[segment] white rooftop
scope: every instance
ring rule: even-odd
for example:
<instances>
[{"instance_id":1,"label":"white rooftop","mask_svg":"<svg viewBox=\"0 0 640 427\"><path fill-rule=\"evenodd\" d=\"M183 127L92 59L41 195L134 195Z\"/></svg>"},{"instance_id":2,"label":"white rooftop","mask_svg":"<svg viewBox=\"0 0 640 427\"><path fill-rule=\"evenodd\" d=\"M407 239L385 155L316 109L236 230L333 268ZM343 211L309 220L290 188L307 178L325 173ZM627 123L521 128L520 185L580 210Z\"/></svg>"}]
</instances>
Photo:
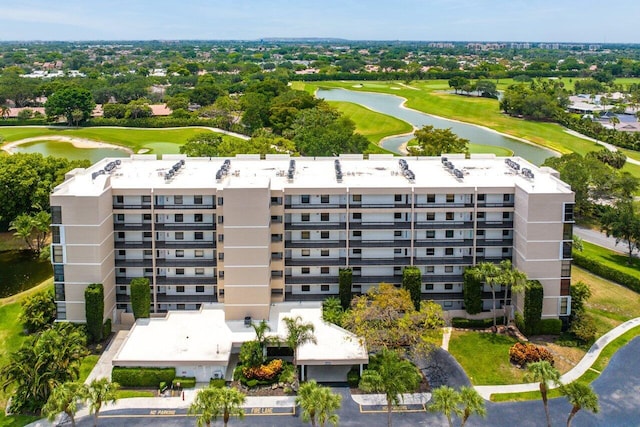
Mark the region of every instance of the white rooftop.
<instances>
[{"instance_id":1,"label":"white rooftop","mask_svg":"<svg viewBox=\"0 0 640 427\"><path fill-rule=\"evenodd\" d=\"M53 193L81 196L98 195L104 191L108 178L113 189L154 189L160 192L163 188L180 189L196 189L262 187L268 186L272 189L299 188L305 189L360 188L468 188L471 192L475 187L488 188L497 187L501 188L519 186L528 192L551 193L570 193L569 187L551 174L548 169L538 167L519 157L508 158L520 164L520 172L516 171L505 163L505 158L492 155L479 155L466 159L461 155L446 156L463 175L460 179L443 167L440 157L405 157L408 167L415 175L415 180L409 180L402 174L399 164L400 158L387 155L371 155L369 160L363 160L361 155L348 155L337 158L291 158L287 155L272 155L261 161L258 156L247 155L230 158L229 172L221 179L216 179L216 175L226 158L190 158L174 155L165 156L159 161L154 155L134 155L130 158L118 159L105 159L84 170L73 170L73 177L57 187ZM337 180L334 163L336 159L340 160L343 179ZM173 176L167 179L166 175L182 159L184 163ZM291 159L295 161L295 172L292 180L287 177ZM96 174L117 160L121 164L100 175ZM528 178L521 173L525 167L533 172L534 178Z\"/></svg>"},{"instance_id":2,"label":"white rooftop","mask_svg":"<svg viewBox=\"0 0 640 427\"><path fill-rule=\"evenodd\" d=\"M256 338L253 328L245 326L244 321L225 321L221 304L206 305L199 311L171 311L163 318L138 319L113 360L115 366L173 365L227 365L233 345L252 340ZM277 303L271 307L271 318L267 321L272 331L267 335L276 335L283 341L288 331L282 318L300 316L303 322L313 322L317 344L310 343L300 347L298 353L299 364L314 365L329 363L334 364L355 364L368 362L368 355L365 344L358 337L343 329L323 321L321 317L321 307L319 302L309 303Z\"/></svg>"}]
</instances>

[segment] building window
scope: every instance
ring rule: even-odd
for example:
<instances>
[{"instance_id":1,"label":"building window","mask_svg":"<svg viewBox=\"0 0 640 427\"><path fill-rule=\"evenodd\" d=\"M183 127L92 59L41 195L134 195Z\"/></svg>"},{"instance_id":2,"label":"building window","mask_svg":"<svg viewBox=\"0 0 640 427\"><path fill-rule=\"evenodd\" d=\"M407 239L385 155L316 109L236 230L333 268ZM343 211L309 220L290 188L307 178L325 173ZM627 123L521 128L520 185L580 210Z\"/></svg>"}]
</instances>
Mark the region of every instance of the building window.
<instances>
[{"instance_id":1,"label":"building window","mask_svg":"<svg viewBox=\"0 0 640 427\"><path fill-rule=\"evenodd\" d=\"M220 241L220 243L224 242L224 234L218 234L217 239L219 243Z\"/></svg>"},{"instance_id":2,"label":"building window","mask_svg":"<svg viewBox=\"0 0 640 427\"><path fill-rule=\"evenodd\" d=\"M224 271L222 270L221 269L218 273L218 278L220 279L224 279ZM224 290L220 290L220 294L221 296L224 295Z\"/></svg>"},{"instance_id":3,"label":"building window","mask_svg":"<svg viewBox=\"0 0 640 427\"><path fill-rule=\"evenodd\" d=\"M330 286L328 285L321 285L321 290L322 292L326 292L330 291Z\"/></svg>"},{"instance_id":4,"label":"building window","mask_svg":"<svg viewBox=\"0 0 640 427\"><path fill-rule=\"evenodd\" d=\"M54 276L54 281L57 282L64 282L64 265L60 264L59 265L55 265L53 266Z\"/></svg>"},{"instance_id":5,"label":"building window","mask_svg":"<svg viewBox=\"0 0 640 427\"><path fill-rule=\"evenodd\" d=\"M224 217L221 215L220 214L217 218L217 223L219 224L223 224L224 220Z\"/></svg>"},{"instance_id":6,"label":"building window","mask_svg":"<svg viewBox=\"0 0 640 427\"><path fill-rule=\"evenodd\" d=\"M195 288L196 293L204 293L205 289L205 287L201 285L197 285Z\"/></svg>"},{"instance_id":7,"label":"building window","mask_svg":"<svg viewBox=\"0 0 640 427\"><path fill-rule=\"evenodd\" d=\"M426 255L429 256L434 256L435 253L435 249L433 248L426 248Z\"/></svg>"},{"instance_id":8,"label":"building window","mask_svg":"<svg viewBox=\"0 0 640 427\"><path fill-rule=\"evenodd\" d=\"M321 213L320 217L321 221L329 221L330 217L329 213Z\"/></svg>"},{"instance_id":9,"label":"building window","mask_svg":"<svg viewBox=\"0 0 640 427\"><path fill-rule=\"evenodd\" d=\"M361 249L353 249L353 254L356 255L361 255L361 251L362 253Z\"/></svg>"},{"instance_id":10,"label":"building window","mask_svg":"<svg viewBox=\"0 0 640 427\"><path fill-rule=\"evenodd\" d=\"M447 273L453 273L454 269L454 267L452 266L445 266L444 268L444 272Z\"/></svg>"},{"instance_id":11,"label":"building window","mask_svg":"<svg viewBox=\"0 0 640 427\"><path fill-rule=\"evenodd\" d=\"M176 268L176 275L184 275L185 273L185 269L183 268Z\"/></svg>"},{"instance_id":12,"label":"building window","mask_svg":"<svg viewBox=\"0 0 640 427\"><path fill-rule=\"evenodd\" d=\"M330 272L330 268L328 267L321 267L320 273L323 274L329 274Z\"/></svg>"},{"instance_id":13,"label":"building window","mask_svg":"<svg viewBox=\"0 0 640 427\"><path fill-rule=\"evenodd\" d=\"M563 224L563 240L572 240L573 236L573 223L567 223Z\"/></svg>"},{"instance_id":14,"label":"building window","mask_svg":"<svg viewBox=\"0 0 640 427\"><path fill-rule=\"evenodd\" d=\"M400 194L395 194L394 197L394 201L397 202L402 202L402 195Z\"/></svg>"},{"instance_id":15,"label":"building window","mask_svg":"<svg viewBox=\"0 0 640 427\"><path fill-rule=\"evenodd\" d=\"M564 215L563 213L564 222L574 222L574 206L576 206L572 203L565 203L564 206Z\"/></svg>"},{"instance_id":16,"label":"building window","mask_svg":"<svg viewBox=\"0 0 640 427\"><path fill-rule=\"evenodd\" d=\"M450 301L445 301L444 303L444 307L447 308L451 308L453 305L454 304Z\"/></svg>"},{"instance_id":17,"label":"building window","mask_svg":"<svg viewBox=\"0 0 640 427\"><path fill-rule=\"evenodd\" d=\"M360 237L362 236L362 232L360 230L356 230L352 232L352 236L355 237Z\"/></svg>"},{"instance_id":18,"label":"building window","mask_svg":"<svg viewBox=\"0 0 640 427\"><path fill-rule=\"evenodd\" d=\"M331 252L327 249L322 249L321 252L321 256L324 257L328 257L330 253Z\"/></svg>"},{"instance_id":19,"label":"building window","mask_svg":"<svg viewBox=\"0 0 640 427\"><path fill-rule=\"evenodd\" d=\"M448 238L453 238L454 236L454 230L446 230L445 233L445 237Z\"/></svg>"},{"instance_id":20,"label":"building window","mask_svg":"<svg viewBox=\"0 0 640 427\"><path fill-rule=\"evenodd\" d=\"M329 203L330 199L329 195L321 195L321 203Z\"/></svg>"},{"instance_id":21,"label":"building window","mask_svg":"<svg viewBox=\"0 0 640 427\"><path fill-rule=\"evenodd\" d=\"M175 256L178 258L184 257L184 250L176 250L175 252Z\"/></svg>"},{"instance_id":22,"label":"building window","mask_svg":"<svg viewBox=\"0 0 640 427\"><path fill-rule=\"evenodd\" d=\"M561 297L559 300L559 310L558 314L561 316L565 316L570 314L569 307L570 307L569 302L569 297Z\"/></svg>"},{"instance_id":23,"label":"building window","mask_svg":"<svg viewBox=\"0 0 640 427\"><path fill-rule=\"evenodd\" d=\"M194 222L203 222L203 214L199 213L195 213L197 214L194 214Z\"/></svg>"},{"instance_id":24,"label":"building window","mask_svg":"<svg viewBox=\"0 0 640 427\"><path fill-rule=\"evenodd\" d=\"M504 237L508 237L510 234L509 230L503 230L502 232L502 236Z\"/></svg>"},{"instance_id":25,"label":"building window","mask_svg":"<svg viewBox=\"0 0 640 427\"><path fill-rule=\"evenodd\" d=\"M394 237L402 237L402 231L400 230L395 230L394 233Z\"/></svg>"},{"instance_id":26,"label":"building window","mask_svg":"<svg viewBox=\"0 0 640 427\"><path fill-rule=\"evenodd\" d=\"M125 239L125 232L118 232L117 235L118 238L121 239Z\"/></svg>"},{"instance_id":27,"label":"building window","mask_svg":"<svg viewBox=\"0 0 640 427\"><path fill-rule=\"evenodd\" d=\"M174 196L174 204L179 205L179 204L183 204L183 196L179 195L175 195L177 196Z\"/></svg>"},{"instance_id":28,"label":"building window","mask_svg":"<svg viewBox=\"0 0 640 427\"><path fill-rule=\"evenodd\" d=\"M60 224L62 223L61 216L61 207L59 206L52 206L50 207L51 213L51 220L53 224Z\"/></svg>"},{"instance_id":29,"label":"building window","mask_svg":"<svg viewBox=\"0 0 640 427\"><path fill-rule=\"evenodd\" d=\"M503 212L502 215L503 219L510 219L510 212Z\"/></svg>"},{"instance_id":30,"label":"building window","mask_svg":"<svg viewBox=\"0 0 640 427\"><path fill-rule=\"evenodd\" d=\"M435 219L435 213L433 212L428 212L426 215L426 220L429 221L434 221Z\"/></svg>"},{"instance_id":31,"label":"building window","mask_svg":"<svg viewBox=\"0 0 640 427\"><path fill-rule=\"evenodd\" d=\"M197 258L204 257L204 250L198 249L197 248L194 252L194 256Z\"/></svg>"},{"instance_id":32,"label":"building window","mask_svg":"<svg viewBox=\"0 0 640 427\"><path fill-rule=\"evenodd\" d=\"M427 274L428 273L434 273L435 271L435 267L433 266L426 266L425 270Z\"/></svg>"},{"instance_id":33,"label":"building window","mask_svg":"<svg viewBox=\"0 0 640 427\"><path fill-rule=\"evenodd\" d=\"M121 195L117 195L116 197L115 195L116 203L119 204L123 204L124 202L124 197Z\"/></svg>"},{"instance_id":34,"label":"building window","mask_svg":"<svg viewBox=\"0 0 640 427\"><path fill-rule=\"evenodd\" d=\"M306 257L310 256L310 249L302 249L301 252L301 256Z\"/></svg>"},{"instance_id":35,"label":"building window","mask_svg":"<svg viewBox=\"0 0 640 427\"><path fill-rule=\"evenodd\" d=\"M308 195L301 195L301 203L306 204L308 204L310 201L310 196Z\"/></svg>"},{"instance_id":36,"label":"building window","mask_svg":"<svg viewBox=\"0 0 640 427\"><path fill-rule=\"evenodd\" d=\"M203 240L204 233L202 232L195 232L194 235L194 240Z\"/></svg>"},{"instance_id":37,"label":"building window","mask_svg":"<svg viewBox=\"0 0 640 427\"><path fill-rule=\"evenodd\" d=\"M184 240L184 232L176 232L175 235L175 240Z\"/></svg>"},{"instance_id":38,"label":"building window","mask_svg":"<svg viewBox=\"0 0 640 427\"><path fill-rule=\"evenodd\" d=\"M479 230L476 230L476 235L479 236L485 236L485 230L481 229L477 229Z\"/></svg>"},{"instance_id":39,"label":"building window","mask_svg":"<svg viewBox=\"0 0 640 427\"><path fill-rule=\"evenodd\" d=\"M450 256L454 255L454 248L445 248L445 254L446 256Z\"/></svg>"},{"instance_id":40,"label":"building window","mask_svg":"<svg viewBox=\"0 0 640 427\"><path fill-rule=\"evenodd\" d=\"M352 195L352 201L355 202L361 202L362 200L362 195L360 194L356 194Z\"/></svg>"},{"instance_id":41,"label":"building window","mask_svg":"<svg viewBox=\"0 0 640 427\"><path fill-rule=\"evenodd\" d=\"M143 221L151 221L151 214L143 214Z\"/></svg>"},{"instance_id":42,"label":"building window","mask_svg":"<svg viewBox=\"0 0 640 427\"><path fill-rule=\"evenodd\" d=\"M308 231L302 231L301 234L301 239L304 240L309 240L310 238L310 232Z\"/></svg>"},{"instance_id":43,"label":"building window","mask_svg":"<svg viewBox=\"0 0 640 427\"><path fill-rule=\"evenodd\" d=\"M394 248L394 254L402 254L402 248Z\"/></svg>"},{"instance_id":44,"label":"building window","mask_svg":"<svg viewBox=\"0 0 640 427\"><path fill-rule=\"evenodd\" d=\"M478 212L477 214L477 218L478 220L485 219L486 214L484 213L486 212Z\"/></svg>"},{"instance_id":45,"label":"building window","mask_svg":"<svg viewBox=\"0 0 640 427\"><path fill-rule=\"evenodd\" d=\"M503 202L509 202L511 199L511 195L509 194L503 194Z\"/></svg>"},{"instance_id":46,"label":"building window","mask_svg":"<svg viewBox=\"0 0 640 427\"><path fill-rule=\"evenodd\" d=\"M561 270L561 277L570 277L571 275L571 262L569 261L562 261Z\"/></svg>"},{"instance_id":47,"label":"building window","mask_svg":"<svg viewBox=\"0 0 640 427\"><path fill-rule=\"evenodd\" d=\"M203 196L201 195L194 195L194 204L200 205L203 204Z\"/></svg>"},{"instance_id":48,"label":"building window","mask_svg":"<svg viewBox=\"0 0 640 427\"><path fill-rule=\"evenodd\" d=\"M146 248L143 252L143 255L146 257L151 257L153 252L152 251L151 249L146 250Z\"/></svg>"},{"instance_id":49,"label":"building window","mask_svg":"<svg viewBox=\"0 0 640 427\"><path fill-rule=\"evenodd\" d=\"M435 238L435 230L427 230L426 233L426 237L427 239L431 239Z\"/></svg>"},{"instance_id":50,"label":"building window","mask_svg":"<svg viewBox=\"0 0 640 427\"><path fill-rule=\"evenodd\" d=\"M502 253L504 254L508 254L510 250L511 249L507 247L503 247L502 249Z\"/></svg>"},{"instance_id":51,"label":"building window","mask_svg":"<svg viewBox=\"0 0 640 427\"><path fill-rule=\"evenodd\" d=\"M58 226L51 226L52 239L52 243L60 243L60 227Z\"/></svg>"},{"instance_id":52,"label":"building window","mask_svg":"<svg viewBox=\"0 0 640 427\"><path fill-rule=\"evenodd\" d=\"M452 290L453 288L453 284L449 283L446 283L444 286L445 290Z\"/></svg>"},{"instance_id":53,"label":"building window","mask_svg":"<svg viewBox=\"0 0 640 427\"><path fill-rule=\"evenodd\" d=\"M201 267L197 267L199 268L195 268L195 274L198 275L204 275L205 271L205 269Z\"/></svg>"},{"instance_id":54,"label":"building window","mask_svg":"<svg viewBox=\"0 0 640 427\"><path fill-rule=\"evenodd\" d=\"M126 274L126 268L119 268L119 273L124 274Z\"/></svg>"},{"instance_id":55,"label":"building window","mask_svg":"<svg viewBox=\"0 0 640 427\"><path fill-rule=\"evenodd\" d=\"M321 238L324 239L329 239L330 236L330 232L328 231L321 231Z\"/></svg>"},{"instance_id":56,"label":"building window","mask_svg":"<svg viewBox=\"0 0 640 427\"><path fill-rule=\"evenodd\" d=\"M358 212L352 214L352 219L355 220L361 220L362 216L362 214Z\"/></svg>"},{"instance_id":57,"label":"building window","mask_svg":"<svg viewBox=\"0 0 640 427\"><path fill-rule=\"evenodd\" d=\"M223 206L223 197L218 197L217 200L217 205L219 206Z\"/></svg>"},{"instance_id":58,"label":"building window","mask_svg":"<svg viewBox=\"0 0 640 427\"><path fill-rule=\"evenodd\" d=\"M224 261L224 252L220 252L219 254L218 252L218 260L223 261Z\"/></svg>"},{"instance_id":59,"label":"building window","mask_svg":"<svg viewBox=\"0 0 640 427\"><path fill-rule=\"evenodd\" d=\"M435 194L427 194L427 203L435 203L436 199Z\"/></svg>"},{"instance_id":60,"label":"building window","mask_svg":"<svg viewBox=\"0 0 640 427\"><path fill-rule=\"evenodd\" d=\"M446 212L445 217L446 220L449 221L454 220L454 213L452 212Z\"/></svg>"},{"instance_id":61,"label":"building window","mask_svg":"<svg viewBox=\"0 0 640 427\"><path fill-rule=\"evenodd\" d=\"M394 219L402 219L402 213L397 212L395 213L394 214Z\"/></svg>"},{"instance_id":62,"label":"building window","mask_svg":"<svg viewBox=\"0 0 640 427\"><path fill-rule=\"evenodd\" d=\"M185 291L185 287L181 285L177 286L176 287L176 292L179 293L184 293Z\"/></svg>"},{"instance_id":63,"label":"building window","mask_svg":"<svg viewBox=\"0 0 640 427\"><path fill-rule=\"evenodd\" d=\"M126 256L126 250L118 250L118 255L121 256Z\"/></svg>"},{"instance_id":64,"label":"building window","mask_svg":"<svg viewBox=\"0 0 640 427\"><path fill-rule=\"evenodd\" d=\"M306 213L302 213L304 214L301 214L301 221L306 222L310 221L310 214Z\"/></svg>"},{"instance_id":65,"label":"building window","mask_svg":"<svg viewBox=\"0 0 640 427\"><path fill-rule=\"evenodd\" d=\"M304 292L309 292L310 290L310 285L302 285L301 287L301 291Z\"/></svg>"},{"instance_id":66,"label":"building window","mask_svg":"<svg viewBox=\"0 0 640 427\"><path fill-rule=\"evenodd\" d=\"M434 284L425 284L425 290L428 291L433 290L434 288Z\"/></svg>"},{"instance_id":67,"label":"building window","mask_svg":"<svg viewBox=\"0 0 640 427\"><path fill-rule=\"evenodd\" d=\"M310 268L308 267L302 267L301 270L301 274L310 274Z\"/></svg>"},{"instance_id":68,"label":"building window","mask_svg":"<svg viewBox=\"0 0 640 427\"><path fill-rule=\"evenodd\" d=\"M477 196L477 200L480 202L484 202L486 198L486 195L484 194L478 194Z\"/></svg>"},{"instance_id":69,"label":"building window","mask_svg":"<svg viewBox=\"0 0 640 427\"><path fill-rule=\"evenodd\" d=\"M449 203L453 203L455 200L455 195L453 194L446 194L446 202Z\"/></svg>"},{"instance_id":70,"label":"building window","mask_svg":"<svg viewBox=\"0 0 640 427\"><path fill-rule=\"evenodd\" d=\"M116 214L116 221L119 222L124 222L125 216L124 214Z\"/></svg>"},{"instance_id":71,"label":"building window","mask_svg":"<svg viewBox=\"0 0 640 427\"><path fill-rule=\"evenodd\" d=\"M572 257L572 242L562 242L562 258L565 259L571 259Z\"/></svg>"},{"instance_id":72,"label":"building window","mask_svg":"<svg viewBox=\"0 0 640 427\"><path fill-rule=\"evenodd\" d=\"M183 222L183 214L175 214L174 216L174 220L176 223L181 222L179 223Z\"/></svg>"}]
</instances>

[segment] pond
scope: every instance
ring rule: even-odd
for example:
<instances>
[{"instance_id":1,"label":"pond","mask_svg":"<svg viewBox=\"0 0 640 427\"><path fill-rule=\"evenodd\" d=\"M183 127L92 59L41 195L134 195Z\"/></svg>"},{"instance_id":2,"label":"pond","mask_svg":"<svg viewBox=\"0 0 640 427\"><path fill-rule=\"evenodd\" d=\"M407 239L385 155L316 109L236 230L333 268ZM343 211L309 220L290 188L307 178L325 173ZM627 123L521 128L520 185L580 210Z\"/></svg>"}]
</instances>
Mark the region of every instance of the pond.
<instances>
[{"instance_id":1,"label":"pond","mask_svg":"<svg viewBox=\"0 0 640 427\"><path fill-rule=\"evenodd\" d=\"M353 91L344 89L319 89L316 93L317 98L323 98L328 101L344 101L359 104L372 110L398 118L418 128L427 125L431 125L438 128L449 128L460 137L467 139L474 143L487 145L504 147L512 151L516 155L526 159L537 165L542 164L546 158L557 155L557 153L539 146L522 142L502 135L488 129L473 125L436 117L414 110L402 106L404 99L395 95ZM399 153L399 147L414 137L410 135L391 137L382 141L382 147L390 151Z\"/></svg>"},{"instance_id":2,"label":"pond","mask_svg":"<svg viewBox=\"0 0 640 427\"><path fill-rule=\"evenodd\" d=\"M36 141L22 144L13 148L11 152L18 153L39 153L45 156L63 157L72 160L90 160L92 164L102 159L108 157L129 157L128 152L119 149L103 147L97 148L77 148L72 143L60 141Z\"/></svg>"},{"instance_id":3,"label":"pond","mask_svg":"<svg viewBox=\"0 0 640 427\"><path fill-rule=\"evenodd\" d=\"M52 267L49 260L41 260L35 257L33 253L29 251L21 251L16 250L0 252L0 298L7 297L29 289L52 276Z\"/></svg>"}]
</instances>

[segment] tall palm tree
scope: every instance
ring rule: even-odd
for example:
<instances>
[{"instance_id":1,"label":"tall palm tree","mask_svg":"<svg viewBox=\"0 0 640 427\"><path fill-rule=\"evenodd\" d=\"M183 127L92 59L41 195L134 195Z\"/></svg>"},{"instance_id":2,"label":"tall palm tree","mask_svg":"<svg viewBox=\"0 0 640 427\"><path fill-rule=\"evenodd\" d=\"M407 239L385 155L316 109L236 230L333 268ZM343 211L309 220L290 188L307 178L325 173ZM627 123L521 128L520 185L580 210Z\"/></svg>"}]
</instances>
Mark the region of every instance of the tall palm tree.
<instances>
[{"instance_id":1,"label":"tall palm tree","mask_svg":"<svg viewBox=\"0 0 640 427\"><path fill-rule=\"evenodd\" d=\"M609 119L609 121L612 125L614 130L615 130L617 125L620 123L620 119L616 116L611 116Z\"/></svg>"},{"instance_id":2,"label":"tall palm tree","mask_svg":"<svg viewBox=\"0 0 640 427\"><path fill-rule=\"evenodd\" d=\"M0 116L3 120L4 119L8 118L10 113L10 109L8 106L4 105L0 105Z\"/></svg>"},{"instance_id":3,"label":"tall palm tree","mask_svg":"<svg viewBox=\"0 0 640 427\"><path fill-rule=\"evenodd\" d=\"M429 410L433 412L440 412L444 414L447 419L449 427L453 427L452 415L463 416L463 411L459 406L462 402L461 394L451 387L447 386L442 386L433 390L432 395L431 403L429 406Z\"/></svg>"},{"instance_id":4,"label":"tall palm tree","mask_svg":"<svg viewBox=\"0 0 640 427\"><path fill-rule=\"evenodd\" d=\"M244 416L244 411L242 407L246 399L244 394L234 388L218 388L208 387L199 391L189 409L189 414L198 414L197 426L201 427L204 424L208 426L222 415L224 426L226 427L231 416L236 416L242 419Z\"/></svg>"},{"instance_id":5,"label":"tall palm tree","mask_svg":"<svg viewBox=\"0 0 640 427\"><path fill-rule=\"evenodd\" d=\"M335 412L341 407L341 396L331 392L330 388L320 386L313 380L302 384L298 391L298 395L296 399L296 404L301 406L302 413L301 413L303 421L310 422L313 427L317 426L316 419L321 427L324 427L327 422L335 426L339 423L339 417Z\"/></svg>"},{"instance_id":6,"label":"tall palm tree","mask_svg":"<svg viewBox=\"0 0 640 427\"><path fill-rule=\"evenodd\" d=\"M416 367L408 361L402 359L397 352L391 350L383 349L382 352L374 356L370 359L369 368L363 372L360 382L360 386L364 391L385 394L387 403L387 410L388 426L392 427L392 413L393 405L397 405L401 403L403 393L415 392L421 380L421 375Z\"/></svg>"},{"instance_id":7,"label":"tall palm tree","mask_svg":"<svg viewBox=\"0 0 640 427\"><path fill-rule=\"evenodd\" d=\"M297 373L297 353L300 346L309 343L317 343L317 340L314 334L315 328L312 323L304 323L300 315L295 317L286 317L282 319L287 327L287 335L285 339L287 346L293 350L293 365Z\"/></svg>"},{"instance_id":8,"label":"tall palm tree","mask_svg":"<svg viewBox=\"0 0 640 427\"><path fill-rule=\"evenodd\" d=\"M471 273L473 278L482 282L490 287L492 295L493 326L496 327L496 287L500 287L502 284L500 279L501 273L501 268L497 265L491 262L481 262L471 269Z\"/></svg>"},{"instance_id":9,"label":"tall palm tree","mask_svg":"<svg viewBox=\"0 0 640 427\"><path fill-rule=\"evenodd\" d=\"M567 385L562 386L560 390L563 395L567 397L567 399L572 406L572 409L567 420L567 427L571 427L572 420L578 411L584 408L594 413L600 412L599 411L598 397L590 385L578 382L574 382Z\"/></svg>"},{"instance_id":10,"label":"tall palm tree","mask_svg":"<svg viewBox=\"0 0 640 427\"><path fill-rule=\"evenodd\" d=\"M513 266L510 260L504 260L500 262L501 275L499 280L501 284L505 286L504 305L503 303L504 310L505 324L508 324L509 320L509 315L507 312L507 302L510 289L512 294L524 291L527 287L528 283L526 274L513 267Z\"/></svg>"},{"instance_id":11,"label":"tall palm tree","mask_svg":"<svg viewBox=\"0 0 640 427\"><path fill-rule=\"evenodd\" d=\"M89 406L90 413L94 415L94 427L96 427L100 411L102 406L110 403L114 404L117 400L117 391L119 388L119 384L114 382L110 382L107 378L95 379L88 385L86 395Z\"/></svg>"},{"instance_id":12,"label":"tall palm tree","mask_svg":"<svg viewBox=\"0 0 640 427\"><path fill-rule=\"evenodd\" d=\"M78 409L78 404L84 402L87 392L86 386L78 382L67 382L55 388L54 388L42 410L43 415L47 416L49 421L53 421L57 415L61 412L65 413L69 418L73 427L75 427L75 415Z\"/></svg>"},{"instance_id":13,"label":"tall palm tree","mask_svg":"<svg viewBox=\"0 0 640 427\"><path fill-rule=\"evenodd\" d=\"M269 337L265 334L271 331L271 328L265 320L262 320L258 323L252 322L251 324L256 334L256 340L259 344L261 349L262 349L263 359L266 358L267 350L267 346L271 343L277 343L277 339L274 337Z\"/></svg>"},{"instance_id":14,"label":"tall palm tree","mask_svg":"<svg viewBox=\"0 0 640 427\"><path fill-rule=\"evenodd\" d=\"M17 216L14 220L10 222L9 230L15 231L14 234L15 237L21 239L26 243L30 250L35 250L33 243L33 237L34 227L33 218L29 215L24 213Z\"/></svg>"},{"instance_id":15,"label":"tall palm tree","mask_svg":"<svg viewBox=\"0 0 640 427\"><path fill-rule=\"evenodd\" d=\"M462 418L461 427L465 427L464 426L471 415L476 414L482 417L486 417L485 401L473 387L462 386L459 391L462 403Z\"/></svg>"},{"instance_id":16,"label":"tall palm tree","mask_svg":"<svg viewBox=\"0 0 640 427\"><path fill-rule=\"evenodd\" d=\"M528 363L527 368L528 372L525 376L525 381L535 382L539 382L539 387L544 407L548 427L551 427L550 415L548 405L548 399L547 395L549 382L559 384L560 372L547 361L541 361L539 362Z\"/></svg>"}]
</instances>

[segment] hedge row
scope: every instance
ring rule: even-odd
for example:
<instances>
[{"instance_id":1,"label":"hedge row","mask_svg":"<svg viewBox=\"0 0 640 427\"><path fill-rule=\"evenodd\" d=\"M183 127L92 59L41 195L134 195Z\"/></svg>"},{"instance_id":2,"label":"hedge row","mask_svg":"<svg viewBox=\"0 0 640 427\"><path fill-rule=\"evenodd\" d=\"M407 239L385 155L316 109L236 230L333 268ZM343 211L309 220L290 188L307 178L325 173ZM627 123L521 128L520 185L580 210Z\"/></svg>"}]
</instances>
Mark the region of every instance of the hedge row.
<instances>
[{"instance_id":1,"label":"hedge row","mask_svg":"<svg viewBox=\"0 0 640 427\"><path fill-rule=\"evenodd\" d=\"M538 322L536 334L543 335L560 335L562 331L562 320L558 319L543 319Z\"/></svg>"},{"instance_id":2,"label":"hedge row","mask_svg":"<svg viewBox=\"0 0 640 427\"><path fill-rule=\"evenodd\" d=\"M587 256L581 254L574 251L572 255L574 264L594 274L617 283L630 289L636 292L640 292L640 278L615 269Z\"/></svg>"},{"instance_id":3,"label":"hedge row","mask_svg":"<svg viewBox=\"0 0 640 427\"><path fill-rule=\"evenodd\" d=\"M175 379L176 375L175 368L159 368L137 367L114 367L112 371L112 381L118 383L124 387L158 387L161 382L171 383Z\"/></svg>"},{"instance_id":4,"label":"hedge row","mask_svg":"<svg viewBox=\"0 0 640 427\"><path fill-rule=\"evenodd\" d=\"M525 291L525 299L523 311L524 330L522 332L526 335L530 335L535 334L539 327L543 305L544 291L543 287L539 281L535 280L536 281L529 281L529 285Z\"/></svg>"},{"instance_id":5,"label":"hedge row","mask_svg":"<svg viewBox=\"0 0 640 427\"><path fill-rule=\"evenodd\" d=\"M196 378L194 377L177 377L173 379L172 384L173 388L177 387L178 382L179 383L181 388L194 388L196 384Z\"/></svg>"},{"instance_id":6,"label":"hedge row","mask_svg":"<svg viewBox=\"0 0 640 427\"><path fill-rule=\"evenodd\" d=\"M456 318L452 318L452 326L456 328L487 328L493 326L493 318L485 319L474 319Z\"/></svg>"},{"instance_id":7,"label":"hedge row","mask_svg":"<svg viewBox=\"0 0 640 427\"><path fill-rule=\"evenodd\" d=\"M104 313L104 290L102 284L95 283L89 285L85 290L84 294L85 300L85 309L87 333L91 342L95 343L100 342L103 338L104 327L103 323Z\"/></svg>"}]
</instances>

